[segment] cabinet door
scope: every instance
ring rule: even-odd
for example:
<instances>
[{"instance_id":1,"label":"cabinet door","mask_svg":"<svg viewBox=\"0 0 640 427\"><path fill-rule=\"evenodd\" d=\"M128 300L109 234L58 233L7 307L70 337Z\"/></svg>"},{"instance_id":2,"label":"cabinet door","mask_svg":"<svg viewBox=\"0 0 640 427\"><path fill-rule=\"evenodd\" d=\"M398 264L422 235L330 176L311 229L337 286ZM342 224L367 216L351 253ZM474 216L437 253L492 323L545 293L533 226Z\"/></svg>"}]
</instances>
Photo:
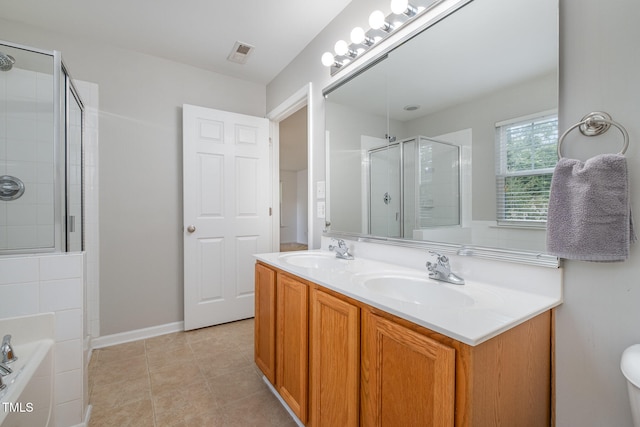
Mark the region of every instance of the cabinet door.
<instances>
[{"instance_id":1,"label":"cabinet door","mask_svg":"<svg viewBox=\"0 0 640 427\"><path fill-rule=\"evenodd\" d=\"M454 426L455 360L455 350L391 321L368 312L363 311L362 366L362 426Z\"/></svg>"},{"instance_id":2,"label":"cabinet door","mask_svg":"<svg viewBox=\"0 0 640 427\"><path fill-rule=\"evenodd\" d=\"M256 264L255 269L255 287L254 358L256 364L272 384L275 384L275 373L276 361L275 356L276 334L276 275L275 271L261 264Z\"/></svg>"},{"instance_id":3,"label":"cabinet door","mask_svg":"<svg viewBox=\"0 0 640 427\"><path fill-rule=\"evenodd\" d=\"M308 402L308 285L289 276L278 273L277 278L277 337L276 352L277 356L276 373L276 388L282 397L296 415L305 424L307 420Z\"/></svg>"},{"instance_id":4,"label":"cabinet door","mask_svg":"<svg viewBox=\"0 0 640 427\"><path fill-rule=\"evenodd\" d=\"M310 370L311 422L314 427L357 427L359 423L359 402L360 334L359 308L349 303L317 289L311 289L311 329Z\"/></svg>"}]
</instances>

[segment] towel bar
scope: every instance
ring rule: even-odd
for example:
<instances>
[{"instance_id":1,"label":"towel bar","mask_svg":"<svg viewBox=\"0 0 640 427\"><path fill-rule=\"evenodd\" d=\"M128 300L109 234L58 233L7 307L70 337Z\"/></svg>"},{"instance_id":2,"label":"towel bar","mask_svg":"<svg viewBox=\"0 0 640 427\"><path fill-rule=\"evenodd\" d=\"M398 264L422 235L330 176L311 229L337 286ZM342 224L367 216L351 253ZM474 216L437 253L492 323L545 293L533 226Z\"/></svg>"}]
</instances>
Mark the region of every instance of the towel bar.
<instances>
[{"instance_id":1,"label":"towel bar","mask_svg":"<svg viewBox=\"0 0 640 427\"><path fill-rule=\"evenodd\" d=\"M609 114L602 112L593 112L581 118L583 119L569 128L562 134L558 141L557 150L559 159L563 157L561 153L561 147L566 136L573 130L579 127L582 134L586 136L595 136L600 135L608 130L612 125L618 128L622 134L624 139L624 144L622 149L618 154L624 155L626 152L629 145L629 136L627 131L622 125L611 119Z\"/></svg>"}]
</instances>

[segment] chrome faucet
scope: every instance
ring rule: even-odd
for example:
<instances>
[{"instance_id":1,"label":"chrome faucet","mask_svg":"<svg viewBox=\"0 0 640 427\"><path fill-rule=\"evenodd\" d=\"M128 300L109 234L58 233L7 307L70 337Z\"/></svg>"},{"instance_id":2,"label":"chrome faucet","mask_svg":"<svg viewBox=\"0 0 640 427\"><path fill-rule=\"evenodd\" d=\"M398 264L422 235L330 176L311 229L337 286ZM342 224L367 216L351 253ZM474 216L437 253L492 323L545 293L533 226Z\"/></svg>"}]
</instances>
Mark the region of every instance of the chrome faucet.
<instances>
[{"instance_id":1,"label":"chrome faucet","mask_svg":"<svg viewBox=\"0 0 640 427\"><path fill-rule=\"evenodd\" d=\"M346 243L343 239L332 239L332 241L337 241L338 246L330 245L328 250L336 252L336 258L350 260L354 259L353 254L349 253L349 249Z\"/></svg>"},{"instance_id":2,"label":"chrome faucet","mask_svg":"<svg viewBox=\"0 0 640 427\"><path fill-rule=\"evenodd\" d=\"M1 359L1 363L5 364L6 363L10 363L18 359L17 358L10 343L11 339L11 335L5 335L3 339L2 344L0 348Z\"/></svg>"},{"instance_id":3,"label":"chrome faucet","mask_svg":"<svg viewBox=\"0 0 640 427\"><path fill-rule=\"evenodd\" d=\"M465 280L451 272L449 261L448 257L433 251L430 251L431 254L435 255L437 259L436 262L427 261L426 266L429 272L429 277L433 279L450 283L458 285L463 285Z\"/></svg>"}]
</instances>

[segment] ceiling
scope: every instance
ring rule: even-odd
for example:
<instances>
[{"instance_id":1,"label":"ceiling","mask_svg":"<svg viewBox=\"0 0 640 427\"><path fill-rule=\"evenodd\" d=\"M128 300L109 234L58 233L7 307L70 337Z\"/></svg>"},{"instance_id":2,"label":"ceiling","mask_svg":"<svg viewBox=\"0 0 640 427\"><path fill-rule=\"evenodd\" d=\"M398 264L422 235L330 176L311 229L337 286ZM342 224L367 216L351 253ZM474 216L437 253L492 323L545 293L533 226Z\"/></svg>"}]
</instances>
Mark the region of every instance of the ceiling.
<instances>
[{"instance_id":1,"label":"ceiling","mask_svg":"<svg viewBox=\"0 0 640 427\"><path fill-rule=\"evenodd\" d=\"M263 84L269 83L287 64L291 62L322 29L349 4L351 0L113 0L99 0L0 0L0 18L31 25L73 37L79 37L187 64L193 66ZM237 40L256 47L244 65L228 61L227 58Z\"/></svg>"}]
</instances>

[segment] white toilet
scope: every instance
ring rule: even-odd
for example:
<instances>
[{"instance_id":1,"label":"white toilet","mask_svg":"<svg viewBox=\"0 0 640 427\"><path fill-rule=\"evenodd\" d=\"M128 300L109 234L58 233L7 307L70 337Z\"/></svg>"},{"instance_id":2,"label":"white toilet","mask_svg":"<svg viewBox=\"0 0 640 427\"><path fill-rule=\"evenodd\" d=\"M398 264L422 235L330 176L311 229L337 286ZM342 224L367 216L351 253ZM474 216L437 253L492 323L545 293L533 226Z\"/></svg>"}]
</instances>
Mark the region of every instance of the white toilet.
<instances>
[{"instance_id":1,"label":"white toilet","mask_svg":"<svg viewBox=\"0 0 640 427\"><path fill-rule=\"evenodd\" d=\"M626 349L622 354L621 363L621 369L627 381L628 390L634 425L636 427L640 427L640 344L635 344Z\"/></svg>"}]
</instances>

